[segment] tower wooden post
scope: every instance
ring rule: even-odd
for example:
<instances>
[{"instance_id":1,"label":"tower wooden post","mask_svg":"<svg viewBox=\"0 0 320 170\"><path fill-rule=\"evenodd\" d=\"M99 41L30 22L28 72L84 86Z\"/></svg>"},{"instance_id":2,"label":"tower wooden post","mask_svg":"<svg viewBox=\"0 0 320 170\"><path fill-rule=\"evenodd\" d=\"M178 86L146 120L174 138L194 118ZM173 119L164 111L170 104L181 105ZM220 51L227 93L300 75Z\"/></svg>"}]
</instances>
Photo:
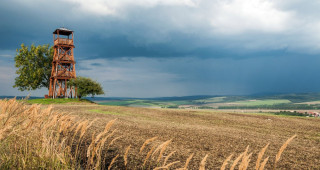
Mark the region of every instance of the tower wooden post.
<instances>
[{"instance_id":1,"label":"tower wooden post","mask_svg":"<svg viewBox=\"0 0 320 170\"><path fill-rule=\"evenodd\" d=\"M68 87L68 81L73 78L76 78L75 63L76 63L74 59L73 48L75 48L73 39L74 35L73 36L73 31L65 28L58 28L53 32L54 46L54 53L50 80L49 91L49 95L48 93L49 98L69 98L76 97L76 88L72 87Z\"/></svg>"}]
</instances>

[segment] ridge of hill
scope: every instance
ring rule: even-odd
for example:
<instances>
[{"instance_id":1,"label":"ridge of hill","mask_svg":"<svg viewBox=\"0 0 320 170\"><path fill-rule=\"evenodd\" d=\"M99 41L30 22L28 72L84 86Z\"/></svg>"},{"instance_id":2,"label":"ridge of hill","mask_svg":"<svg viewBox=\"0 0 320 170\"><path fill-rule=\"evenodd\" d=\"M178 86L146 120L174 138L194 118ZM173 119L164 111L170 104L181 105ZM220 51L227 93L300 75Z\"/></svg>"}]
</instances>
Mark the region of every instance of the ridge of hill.
<instances>
[{"instance_id":1,"label":"ridge of hill","mask_svg":"<svg viewBox=\"0 0 320 170\"><path fill-rule=\"evenodd\" d=\"M144 107L167 108L186 108L209 109L269 109L292 110L320 110L320 93L291 93L289 94L264 94L242 95L205 95L183 96L164 97L146 98L122 97L97 97L93 98L89 97L83 98L92 101L101 105L129 106L136 107ZM29 99L34 101L41 100L41 97L30 96ZM14 98L14 96L0 96L0 99L9 98ZM23 96L17 96L16 99L21 99L26 98Z\"/></svg>"}]
</instances>

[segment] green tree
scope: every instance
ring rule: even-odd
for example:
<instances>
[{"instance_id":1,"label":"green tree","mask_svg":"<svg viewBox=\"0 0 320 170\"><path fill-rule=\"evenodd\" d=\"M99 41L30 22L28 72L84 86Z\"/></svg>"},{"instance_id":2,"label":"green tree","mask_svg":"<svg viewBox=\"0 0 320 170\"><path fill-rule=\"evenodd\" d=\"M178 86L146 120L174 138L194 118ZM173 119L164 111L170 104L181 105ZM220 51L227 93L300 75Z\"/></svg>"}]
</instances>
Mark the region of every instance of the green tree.
<instances>
[{"instance_id":1,"label":"green tree","mask_svg":"<svg viewBox=\"0 0 320 170\"><path fill-rule=\"evenodd\" d=\"M15 61L15 66L17 69L16 74L19 76L15 78L15 85L12 87L18 87L19 91L30 90L35 90L44 87L49 88L49 81L51 74L51 66L53 58L53 50L54 52L52 45L50 48L49 44L40 46L40 45L36 46L33 44L29 47L21 43L21 48L17 50L17 54L14 59Z\"/></svg>"},{"instance_id":2,"label":"green tree","mask_svg":"<svg viewBox=\"0 0 320 170\"><path fill-rule=\"evenodd\" d=\"M85 96L92 95L90 96L94 97L94 95L99 95L104 94L103 88L102 88L101 84L89 78L83 77L78 77L75 79L71 79L68 84L69 86L73 86L77 87L77 95L79 99L82 97L87 97Z\"/></svg>"}]
</instances>

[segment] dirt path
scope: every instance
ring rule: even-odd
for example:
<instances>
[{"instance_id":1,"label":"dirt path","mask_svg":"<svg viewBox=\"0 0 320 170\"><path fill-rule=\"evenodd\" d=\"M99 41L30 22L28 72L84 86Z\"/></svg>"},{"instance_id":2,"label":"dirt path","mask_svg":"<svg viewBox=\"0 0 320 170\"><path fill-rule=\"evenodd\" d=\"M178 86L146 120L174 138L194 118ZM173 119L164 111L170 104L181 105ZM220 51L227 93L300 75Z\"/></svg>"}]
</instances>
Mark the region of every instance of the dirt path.
<instances>
[{"instance_id":1,"label":"dirt path","mask_svg":"<svg viewBox=\"0 0 320 170\"><path fill-rule=\"evenodd\" d=\"M172 158L172 161L177 160L181 161L180 168L191 153L195 154L189 166L190 169L198 169L201 159L207 154L209 154L206 166L209 169L216 169L220 167L225 158L232 154L239 155L249 144L250 148L249 151L253 153L249 170L255 165L257 154L267 143L271 143L265 154L270 157L266 167L270 169L275 159L275 156L283 143L290 137L297 133L297 139L296 137L284 152L278 165L279 169L320 169L320 118L314 118L284 117L253 114L233 113L214 111L174 110L162 109L137 108L95 105L54 105L55 109L91 120L98 119L94 126L94 130L101 131L109 120L118 119L113 127L117 129L117 136L122 136L115 145L119 152L123 153L126 146L131 145L133 149L129 154L129 159L139 162L138 150L146 139L156 136L158 136L158 142L163 142L172 138L173 142L170 144L169 151L177 151Z\"/></svg>"}]
</instances>

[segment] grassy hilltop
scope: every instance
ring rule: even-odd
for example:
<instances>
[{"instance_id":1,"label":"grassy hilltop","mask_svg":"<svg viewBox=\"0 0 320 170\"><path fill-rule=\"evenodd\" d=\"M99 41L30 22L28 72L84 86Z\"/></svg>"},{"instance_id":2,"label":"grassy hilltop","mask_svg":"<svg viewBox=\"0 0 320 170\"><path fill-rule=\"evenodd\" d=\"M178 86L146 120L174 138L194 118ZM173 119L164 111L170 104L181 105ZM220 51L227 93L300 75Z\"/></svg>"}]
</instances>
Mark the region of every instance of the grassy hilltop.
<instances>
[{"instance_id":1,"label":"grassy hilltop","mask_svg":"<svg viewBox=\"0 0 320 170\"><path fill-rule=\"evenodd\" d=\"M256 167L270 169L274 167L281 169L320 169L319 155L320 151L320 119L293 117L281 117L268 114L205 110L141 108L84 104L54 104L50 107L37 105L26 105L21 102L0 100L0 131L2 131L0 139L0 168L23 168L74 169L127 169L164 169L169 168L204 169L217 169L221 168L252 169ZM289 138L295 135L295 138Z\"/></svg>"},{"instance_id":2,"label":"grassy hilltop","mask_svg":"<svg viewBox=\"0 0 320 170\"><path fill-rule=\"evenodd\" d=\"M77 99L65 98L49 99L39 98L37 99L32 99L26 100L27 103L32 104L42 104L46 105L51 104L92 104L95 103L87 99L79 99L81 100Z\"/></svg>"}]
</instances>

